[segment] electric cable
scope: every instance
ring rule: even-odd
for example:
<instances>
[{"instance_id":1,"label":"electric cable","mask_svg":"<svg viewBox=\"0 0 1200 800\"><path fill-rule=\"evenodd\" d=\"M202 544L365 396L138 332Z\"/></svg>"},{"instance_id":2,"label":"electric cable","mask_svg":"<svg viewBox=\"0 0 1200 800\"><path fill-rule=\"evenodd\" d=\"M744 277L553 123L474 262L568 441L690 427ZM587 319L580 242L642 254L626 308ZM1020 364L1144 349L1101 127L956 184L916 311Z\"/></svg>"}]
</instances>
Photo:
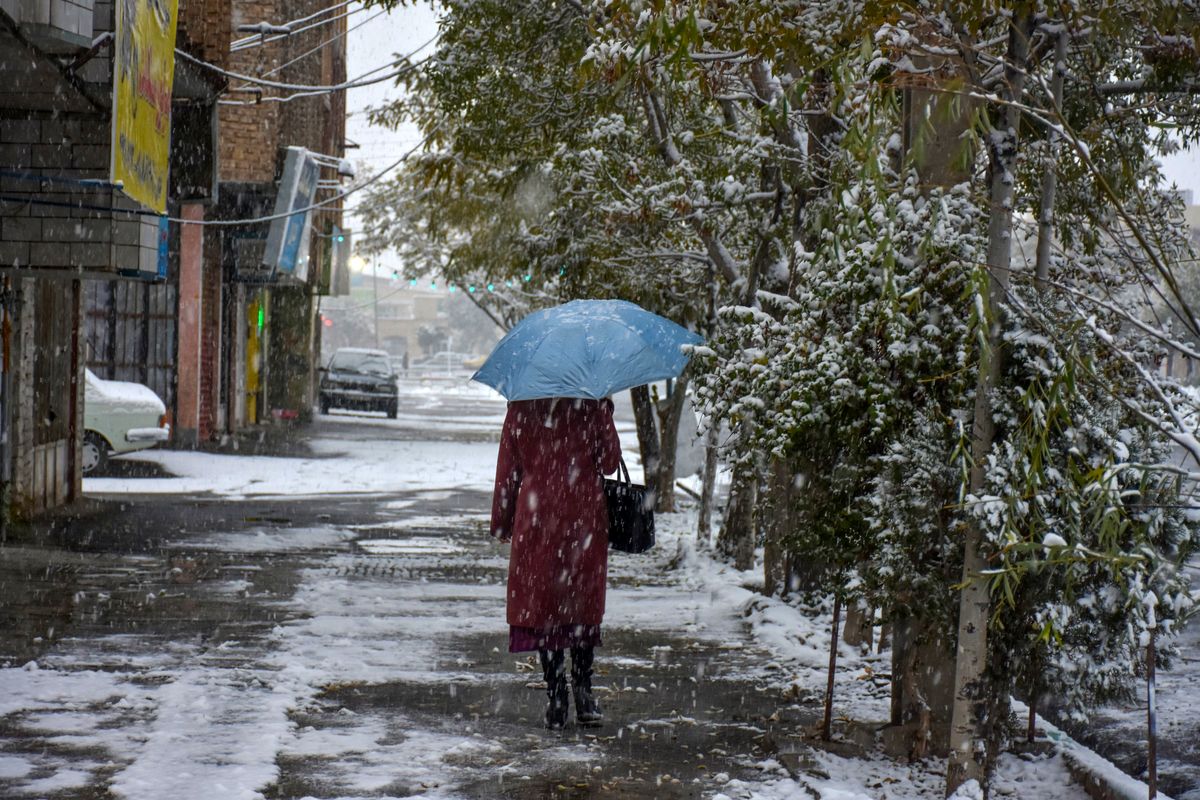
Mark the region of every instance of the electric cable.
<instances>
[{"instance_id":1,"label":"electric cable","mask_svg":"<svg viewBox=\"0 0 1200 800\"><path fill-rule=\"evenodd\" d=\"M363 189L377 182L388 173L398 167L420 148L428 142L434 131L432 131L416 144L388 166L382 169L369 179L325 200L314 203L306 207L288 212L255 218L239 220L191 220L179 218L168 218L174 223L226 227L259 224L289 217L327 206ZM350 209L341 209L344 215Z\"/></svg>"},{"instance_id":2,"label":"electric cable","mask_svg":"<svg viewBox=\"0 0 1200 800\"><path fill-rule=\"evenodd\" d=\"M275 27L288 28L289 32L292 25L302 24L310 21L331 12L338 10L359 1L357 0L343 0L345 1L319 10L305 17L292 20ZM231 42L231 48L244 43L253 41L261 38L262 34L258 33ZM265 25L268 24L264 22L259 25Z\"/></svg>"},{"instance_id":3,"label":"electric cable","mask_svg":"<svg viewBox=\"0 0 1200 800\"><path fill-rule=\"evenodd\" d=\"M286 38L300 34L347 18L364 10L366 7L360 7L337 16L322 20L297 28L287 28L287 32L265 34L261 33L251 37L243 43L230 46L230 53L241 52L270 44Z\"/></svg>"},{"instance_id":4,"label":"electric cable","mask_svg":"<svg viewBox=\"0 0 1200 800\"><path fill-rule=\"evenodd\" d=\"M294 58L263 73L261 77L268 77L297 62L321 50L352 32L374 20L387 11L381 10L366 19L327 39L316 46Z\"/></svg>"},{"instance_id":5,"label":"electric cable","mask_svg":"<svg viewBox=\"0 0 1200 800\"><path fill-rule=\"evenodd\" d=\"M266 80L226 70L189 54L177 47L176 54L189 61L228 78L271 88L300 91L333 92L378 83L403 74L422 64L426 59L410 64L398 69L393 73L364 81L365 77L393 66L397 62L392 62L362 74L342 84L330 85L316 85L294 84Z\"/></svg>"},{"instance_id":6,"label":"electric cable","mask_svg":"<svg viewBox=\"0 0 1200 800\"><path fill-rule=\"evenodd\" d=\"M62 201L42 200L26 196L0 194L0 201L22 203L52 207L124 214L132 216L146 216L165 219L179 224L215 227L233 227L266 223L323 208L372 185L403 163L414 153L428 142L439 125L393 163L382 169L369 179L331 197L299 209L261 217L231 220L196 220L166 216L150 210L123 208ZM357 210L358 206L333 210L348 214ZM118 188L112 184L107 184L106 188Z\"/></svg>"},{"instance_id":7,"label":"electric cable","mask_svg":"<svg viewBox=\"0 0 1200 800\"><path fill-rule=\"evenodd\" d=\"M219 100L218 105L235 106L251 106L266 102L275 102L282 103L304 98L320 96L333 93L373 85L405 75L428 61L432 57L427 57L419 61L408 64L392 73L368 80L364 80L367 76L395 65L389 64L361 74L355 78L353 82L344 86L332 87L318 87L311 91L300 91L287 95L270 95L257 98L253 100ZM238 87L239 91L249 87Z\"/></svg>"}]
</instances>

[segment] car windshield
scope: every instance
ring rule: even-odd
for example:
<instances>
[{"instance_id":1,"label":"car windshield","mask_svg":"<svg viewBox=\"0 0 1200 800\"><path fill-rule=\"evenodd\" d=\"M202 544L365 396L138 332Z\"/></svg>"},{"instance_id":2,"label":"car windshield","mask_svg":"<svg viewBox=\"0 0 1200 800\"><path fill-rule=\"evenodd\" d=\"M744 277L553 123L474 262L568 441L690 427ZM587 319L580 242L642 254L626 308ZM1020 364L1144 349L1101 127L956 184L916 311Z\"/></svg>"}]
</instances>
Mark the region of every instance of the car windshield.
<instances>
[{"instance_id":1,"label":"car windshield","mask_svg":"<svg viewBox=\"0 0 1200 800\"><path fill-rule=\"evenodd\" d=\"M392 372L390 364L387 356L379 353L341 351L336 353L330 365L331 369L336 370L378 375L388 375Z\"/></svg>"}]
</instances>

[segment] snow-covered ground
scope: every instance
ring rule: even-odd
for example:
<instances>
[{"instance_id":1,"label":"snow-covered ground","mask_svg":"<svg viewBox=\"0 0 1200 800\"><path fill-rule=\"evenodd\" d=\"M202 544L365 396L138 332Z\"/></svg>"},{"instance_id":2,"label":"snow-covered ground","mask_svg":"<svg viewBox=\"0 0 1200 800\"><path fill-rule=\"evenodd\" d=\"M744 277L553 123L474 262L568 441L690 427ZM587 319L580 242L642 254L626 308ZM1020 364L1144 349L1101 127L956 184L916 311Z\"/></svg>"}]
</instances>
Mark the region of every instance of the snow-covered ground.
<instances>
[{"instance_id":1,"label":"snow-covered ground","mask_svg":"<svg viewBox=\"0 0 1200 800\"><path fill-rule=\"evenodd\" d=\"M156 463L175 478L87 478L84 483L85 493L99 495L126 494L189 494L210 493L230 499L269 496L317 496L335 494L383 494L430 489L461 489L490 490L489 470L494 470L496 446L443 442L379 440L356 442L353 452L347 452L346 442L316 438L309 443L318 458L287 458L227 455L201 452L154 450L140 453L126 459Z\"/></svg>"},{"instance_id":2,"label":"snow-covered ground","mask_svg":"<svg viewBox=\"0 0 1200 800\"><path fill-rule=\"evenodd\" d=\"M0 663L0 795L18 797L107 793L132 800L288 797L526 797L517 787L575 781L600 797L619 783L638 797L686 796L755 800L816 796L825 800L908 799L940 797L943 763L900 764L870 753L815 749L800 734L818 711L830 641L828 609L805 609L757 594L758 574L734 572L695 540L693 511L660 517L659 545L650 557L613 555L601 683L611 714L600 734L547 735L538 725L541 701L530 662L507 654L503 606L504 549L486 538L486 512L497 447L492 439L503 417L503 402L471 387L431 383L411 388L402 418L334 415L317 424L343 426L311 442L316 457L292 459L155 451L143 454L177 477L88 480L86 491L107 497L195 494L242 500L229 511L270 498L309 502L315 497L357 498L366 517L354 523L265 521L168 536L161 553L83 562L68 597L67 629L45 632L41 655L27 663ZM842 645L836 715L865 722L887 717L886 659ZM1057 754L1037 759L1005 758L992 796L1044 800L1083 800ZM788 740L807 753L800 772L761 743ZM631 421L619 411L620 430L636 480L636 446ZM0 549L0 571L21 558L36 566L44 552ZM118 604L137 620L129 624L116 610Z\"/></svg>"},{"instance_id":3,"label":"snow-covered ground","mask_svg":"<svg viewBox=\"0 0 1200 800\"><path fill-rule=\"evenodd\" d=\"M269 534L181 541L171 547L177 559L219 550L236 557L290 555L301 563L294 592L284 599L267 593L249 569L246 579L213 582L190 600L251 598L274 607L278 622L259 632L231 630L210 639L129 632L106 637L64 638L39 661L0 668L0 715L11 738L0 738L0 784L7 796L24 797L105 785L113 796L130 800L256 798L290 774L292 762L318 764L325 797L458 796L461 788L484 781L518 781L552 767L610 770L608 745L581 737L553 738L537 730L540 695L529 691L530 741L463 717L451 698L482 686L486 698L520 691L534 675L509 656L471 650L468 642L491 641L503 649L503 550L480 537L485 516L469 513L408 517L316 535L309 529L281 529ZM827 638L821 623L739 585L753 576L733 573L693 546L690 513L664 518L660 549L651 563L628 556L614 557L609 630L630 629L659 641L713 648L727 656L722 671L702 678L765 687L818 686ZM940 763L905 766L877 757L854 759L814 750L815 763L802 781L825 798L933 798L941 779ZM800 783L774 759L735 752L703 786L705 796L765 800L804 796ZM1006 759L995 796L1053 800L1082 800L1054 758L1034 763ZM446 712L440 720L398 709L385 715L344 705L340 687L352 692L393 686L446 698ZM880 710L880 693L860 678L855 651L846 650L839 713L873 719ZM679 657L667 646L655 646L641 656L625 655L608 667L638 668L643 679L622 687L634 698L655 690L656 664ZM695 710L684 707L668 717L631 713L612 721L617 733L694 722ZM493 571L496 580L396 580L395 575L431 569L451 576L458 570ZM383 562L366 542L394 542ZM146 602L168 604L170 595L152 587ZM38 749L20 748L21 738L36 738ZM326 718L322 724L305 724L308 716ZM83 609L96 600L78 598Z\"/></svg>"}]
</instances>

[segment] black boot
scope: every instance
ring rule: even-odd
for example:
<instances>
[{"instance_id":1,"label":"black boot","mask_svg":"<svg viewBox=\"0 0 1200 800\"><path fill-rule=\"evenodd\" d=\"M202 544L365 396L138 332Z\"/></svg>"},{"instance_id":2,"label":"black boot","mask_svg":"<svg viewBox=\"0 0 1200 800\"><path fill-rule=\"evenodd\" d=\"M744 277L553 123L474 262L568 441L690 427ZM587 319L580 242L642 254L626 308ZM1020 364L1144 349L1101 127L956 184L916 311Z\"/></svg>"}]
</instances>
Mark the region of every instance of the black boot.
<instances>
[{"instance_id":1,"label":"black boot","mask_svg":"<svg viewBox=\"0 0 1200 800\"><path fill-rule=\"evenodd\" d=\"M547 694L549 701L545 716L546 728L553 730L560 730L565 726L569 712L567 679L565 672L565 660L563 650L539 650L539 655L545 681L547 685Z\"/></svg>"},{"instance_id":2,"label":"black boot","mask_svg":"<svg viewBox=\"0 0 1200 800\"><path fill-rule=\"evenodd\" d=\"M577 724L595 726L601 724L603 720L602 710L593 695L591 680L593 672L594 650L590 647L573 647L571 651L572 665L572 682Z\"/></svg>"}]
</instances>

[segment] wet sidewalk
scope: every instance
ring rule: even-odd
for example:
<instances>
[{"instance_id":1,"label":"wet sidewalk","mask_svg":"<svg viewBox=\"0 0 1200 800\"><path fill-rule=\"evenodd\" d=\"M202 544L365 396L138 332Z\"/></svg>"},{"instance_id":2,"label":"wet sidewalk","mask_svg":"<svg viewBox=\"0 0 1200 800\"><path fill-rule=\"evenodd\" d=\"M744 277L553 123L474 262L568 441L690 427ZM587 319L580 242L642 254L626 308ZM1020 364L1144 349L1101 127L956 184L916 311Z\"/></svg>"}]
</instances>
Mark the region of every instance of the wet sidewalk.
<instances>
[{"instance_id":1,"label":"wet sidewalk","mask_svg":"<svg viewBox=\"0 0 1200 800\"><path fill-rule=\"evenodd\" d=\"M61 798L410 797L709 797L732 777L754 777L781 735L811 721L816 708L785 703L770 682L744 624L702 592L686 589L661 560L616 556L597 682L607 718L604 727L547 732L540 725L545 702L539 674L528 656L507 654L503 606L504 552L484 534L486 494L445 490L390 497L225 502L206 498L153 497L94 505L82 517L31 530L0 549L0 620L0 796Z\"/></svg>"}]
</instances>

